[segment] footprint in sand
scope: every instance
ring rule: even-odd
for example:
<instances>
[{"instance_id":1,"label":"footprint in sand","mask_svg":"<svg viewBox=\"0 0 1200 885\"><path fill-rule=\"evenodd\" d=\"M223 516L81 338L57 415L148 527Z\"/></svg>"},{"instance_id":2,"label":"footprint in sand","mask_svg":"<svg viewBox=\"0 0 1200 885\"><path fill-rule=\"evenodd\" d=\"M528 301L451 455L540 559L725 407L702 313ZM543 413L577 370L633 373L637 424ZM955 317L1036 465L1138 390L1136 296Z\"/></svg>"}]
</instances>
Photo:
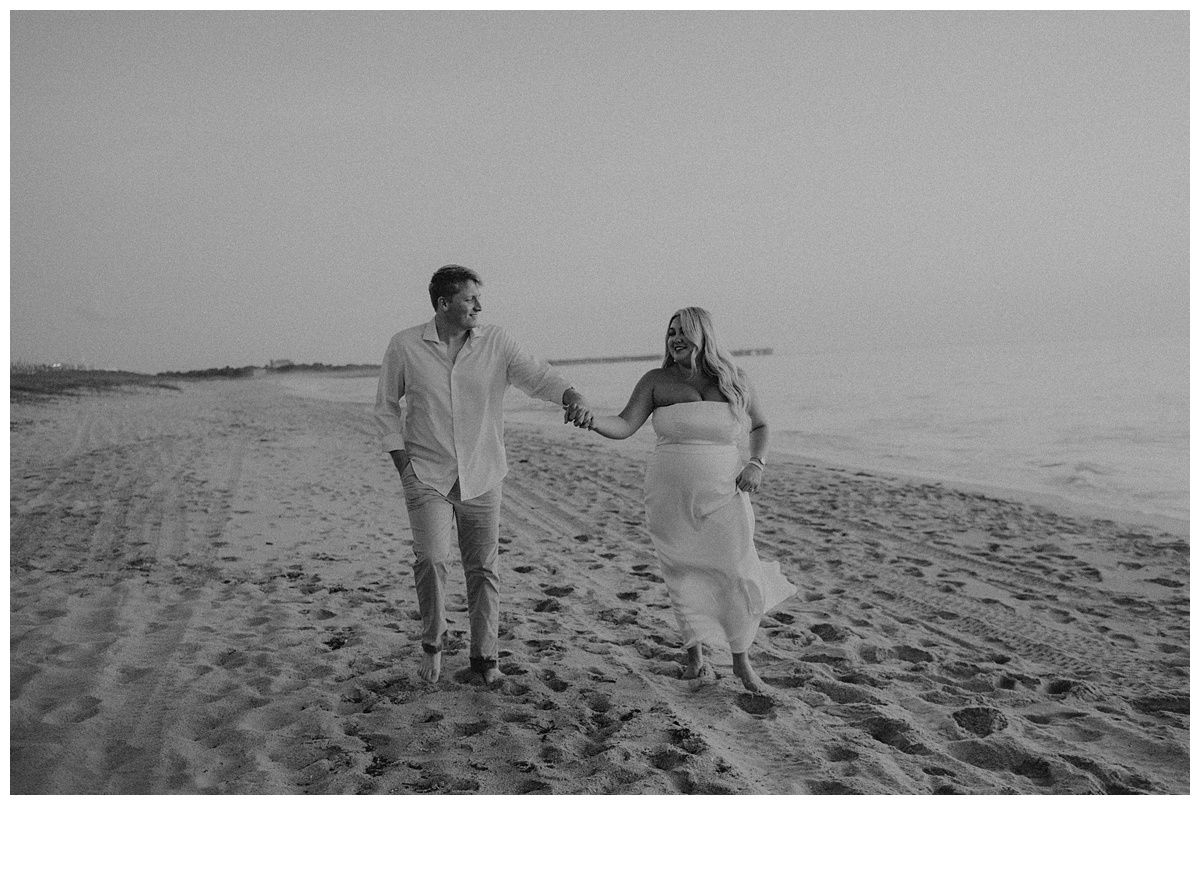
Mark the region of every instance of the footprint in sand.
<instances>
[{"instance_id":1,"label":"footprint in sand","mask_svg":"<svg viewBox=\"0 0 1200 885\"><path fill-rule=\"evenodd\" d=\"M612 701L610 697L602 693L593 691L584 691L583 696L585 701L591 710L598 713L606 713L612 708Z\"/></svg>"},{"instance_id":2,"label":"footprint in sand","mask_svg":"<svg viewBox=\"0 0 1200 885\"><path fill-rule=\"evenodd\" d=\"M768 694L755 694L743 693L736 696L735 703L740 709L756 717L765 717L771 714L776 705L776 701Z\"/></svg>"},{"instance_id":3,"label":"footprint in sand","mask_svg":"<svg viewBox=\"0 0 1200 885\"><path fill-rule=\"evenodd\" d=\"M659 634L652 634L645 638L635 638L631 644L637 652L644 658L665 661L674 661L676 657L676 647Z\"/></svg>"},{"instance_id":4,"label":"footprint in sand","mask_svg":"<svg viewBox=\"0 0 1200 885\"><path fill-rule=\"evenodd\" d=\"M553 670L546 670L541 675L542 681L552 690L556 692L563 692L570 688L570 683L562 679Z\"/></svg>"},{"instance_id":5,"label":"footprint in sand","mask_svg":"<svg viewBox=\"0 0 1200 885\"><path fill-rule=\"evenodd\" d=\"M986 737L992 734L1003 730L1008 727L1008 721L1002 712L996 709L987 707L968 707L954 711L952 717L959 726L980 737Z\"/></svg>"},{"instance_id":6,"label":"footprint in sand","mask_svg":"<svg viewBox=\"0 0 1200 885\"><path fill-rule=\"evenodd\" d=\"M826 752L826 757L828 761L836 763L857 761L860 757L859 752L849 747L837 746L829 748Z\"/></svg>"},{"instance_id":7,"label":"footprint in sand","mask_svg":"<svg viewBox=\"0 0 1200 885\"><path fill-rule=\"evenodd\" d=\"M670 729L669 735L672 744L687 753L699 756L708 750L708 743L698 734L685 726L681 726Z\"/></svg>"},{"instance_id":8,"label":"footprint in sand","mask_svg":"<svg viewBox=\"0 0 1200 885\"><path fill-rule=\"evenodd\" d=\"M527 685L523 683L509 680L503 680L498 685L499 693L507 697L520 698L530 693L532 689Z\"/></svg>"},{"instance_id":9,"label":"footprint in sand","mask_svg":"<svg viewBox=\"0 0 1200 885\"><path fill-rule=\"evenodd\" d=\"M1058 696L1066 696L1083 700L1097 700L1101 698L1100 692L1094 687L1085 682L1067 678L1051 680L1045 687L1048 694Z\"/></svg>"},{"instance_id":10,"label":"footprint in sand","mask_svg":"<svg viewBox=\"0 0 1200 885\"><path fill-rule=\"evenodd\" d=\"M396 760L391 760L386 757L375 755L365 769L365 773L371 777L380 777L389 769L393 767L397 764Z\"/></svg>"},{"instance_id":11,"label":"footprint in sand","mask_svg":"<svg viewBox=\"0 0 1200 885\"><path fill-rule=\"evenodd\" d=\"M634 624L638 623L638 618L637 611L632 609L622 610L608 609L600 612L597 616L600 620L616 625Z\"/></svg>"},{"instance_id":12,"label":"footprint in sand","mask_svg":"<svg viewBox=\"0 0 1200 885\"><path fill-rule=\"evenodd\" d=\"M688 761L688 755L673 747L667 747L656 752L649 756L649 761L654 767L664 771L672 771Z\"/></svg>"},{"instance_id":13,"label":"footprint in sand","mask_svg":"<svg viewBox=\"0 0 1200 885\"><path fill-rule=\"evenodd\" d=\"M843 641L850 637L849 632L843 628L827 623L819 623L809 629L824 641L830 643Z\"/></svg>"},{"instance_id":14,"label":"footprint in sand","mask_svg":"<svg viewBox=\"0 0 1200 885\"><path fill-rule=\"evenodd\" d=\"M856 724L877 741L910 755L928 755L931 751L917 737L913 726L907 722L882 715L874 715Z\"/></svg>"},{"instance_id":15,"label":"footprint in sand","mask_svg":"<svg viewBox=\"0 0 1200 885\"><path fill-rule=\"evenodd\" d=\"M455 728L457 734L462 737L472 737L485 731L491 726L491 722L486 719L475 722L457 724Z\"/></svg>"},{"instance_id":16,"label":"footprint in sand","mask_svg":"<svg viewBox=\"0 0 1200 885\"><path fill-rule=\"evenodd\" d=\"M931 654L921 649L906 645L892 647L892 653L898 658L909 663L928 663L934 661L935 657Z\"/></svg>"}]
</instances>

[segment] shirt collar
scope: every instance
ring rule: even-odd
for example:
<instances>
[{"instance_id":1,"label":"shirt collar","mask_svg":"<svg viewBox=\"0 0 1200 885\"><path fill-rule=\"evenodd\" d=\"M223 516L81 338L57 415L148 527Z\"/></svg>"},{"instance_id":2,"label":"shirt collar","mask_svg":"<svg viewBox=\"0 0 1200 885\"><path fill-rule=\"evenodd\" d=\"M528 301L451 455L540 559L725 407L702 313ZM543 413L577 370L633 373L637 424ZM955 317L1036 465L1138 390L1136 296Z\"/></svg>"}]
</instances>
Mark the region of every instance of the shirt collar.
<instances>
[{"instance_id":1,"label":"shirt collar","mask_svg":"<svg viewBox=\"0 0 1200 885\"><path fill-rule=\"evenodd\" d=\"M435 343L442 343L437 330L436 319L432 319L425 325L422 337L423 340ZM472 341L477 334L478 328L474 328L467 331L466 343Z\"/></svg>"}]
</instances>

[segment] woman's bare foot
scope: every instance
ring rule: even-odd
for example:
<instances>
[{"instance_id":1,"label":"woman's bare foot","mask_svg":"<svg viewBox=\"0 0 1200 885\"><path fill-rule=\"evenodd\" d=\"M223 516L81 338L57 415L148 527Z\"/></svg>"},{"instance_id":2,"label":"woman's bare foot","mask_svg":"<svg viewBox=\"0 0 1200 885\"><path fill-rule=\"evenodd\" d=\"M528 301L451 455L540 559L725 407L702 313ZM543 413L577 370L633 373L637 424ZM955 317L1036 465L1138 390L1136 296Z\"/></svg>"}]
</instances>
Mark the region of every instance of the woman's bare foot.
<instances>
[{"instance_id":1,"label":"woman's bare foot","mask_svg":"<svg viewBox=\"0 0 1200 885\"><path fill-rule=\"evenodd\" d=\"M437 652L433 653L423 652L423 658L420 666L418 672L419 677L423 680L432 683L436 683L440 677L441 663L441 653Z\"/></svg>"},{"instance_id":2,"label":"woman's bare foot","mask_svg":"<svg viewBox=\"0 0 1200 885\"><path fill-rule=\"evenodd\" d=\"M497 667L489 667L482 675L484 684L489 686L494 684L501 679L502 674Z\"/></svg>"},{"instance_id":3,"label":"woman's bare foot","mask_svg":"<svg viewBox=\"0 0 1200 885\"><path fill-rule=\"evenodd\" d=\"M743 684L748 691L761 694L767 692L768 688L752 667L747 652L733 654L733 670L735 675L740 678Z\"/></svg>"},{"instance_id":4,"label":"woman's bare foot","mask_svg":"<svg viewBox=\"0 0 1200 885\"><path fill-rule=\"evenodd\" d=\"M702 644L698 643L686 649L688 657L682 676L683 680L690 680L701 678L705 673L707 669L703 656L703 648Z\"/></svg>"}]
</instances>

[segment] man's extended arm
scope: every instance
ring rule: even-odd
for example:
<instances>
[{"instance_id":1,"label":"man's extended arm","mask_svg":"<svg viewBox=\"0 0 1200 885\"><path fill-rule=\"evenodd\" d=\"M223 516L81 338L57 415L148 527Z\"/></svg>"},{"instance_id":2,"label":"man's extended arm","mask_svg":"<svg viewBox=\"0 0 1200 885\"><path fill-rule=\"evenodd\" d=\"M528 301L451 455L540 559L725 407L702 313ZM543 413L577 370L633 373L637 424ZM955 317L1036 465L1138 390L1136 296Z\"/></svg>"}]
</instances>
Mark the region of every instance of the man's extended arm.
<instances>
[{"instance_id":1,"label":"man's extended arm","mask_svg":"<svg viewBox=\"0 0 1200 885\"><path fill-rule=\"evenodd\" d=\"M561 405L565 408L564 422L573 422L578 426L590 426L592 413L585 397L573 388L545 361L532 357L513 339L505 334L505 343L508 363L507 381L532 397Z\"/></svg>"}]
</instances>

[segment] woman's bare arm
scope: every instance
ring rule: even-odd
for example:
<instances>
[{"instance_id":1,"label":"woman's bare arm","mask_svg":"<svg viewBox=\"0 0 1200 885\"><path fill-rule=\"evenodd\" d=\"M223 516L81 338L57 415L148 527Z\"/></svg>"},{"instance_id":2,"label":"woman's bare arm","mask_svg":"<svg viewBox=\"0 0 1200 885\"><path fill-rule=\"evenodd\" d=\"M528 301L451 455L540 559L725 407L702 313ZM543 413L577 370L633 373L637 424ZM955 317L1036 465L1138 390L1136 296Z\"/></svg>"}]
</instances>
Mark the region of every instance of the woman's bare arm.
<instances>
[{"instance_id":1,"label":"woman's bare arm","mask_svg":"<svg viewBox=\"0 0 1200 885\"><path fill-rule=\"evenodd\" d=\"M762 480L763 470L769 446L769 428L766 416L760 400L755 391L748 376L743 373L742 378L747 388L747 414L750 422L749 447L751 460L744 466L736 480L737 489L750 492L756 491Z\"/></svg>"},{"instance_id":2,"label":"woman's bare arm","mask_svg":"<svg viewBox=\"0 0 1200 885\"><path fill-rule=\"evenodd\" d=\"M645 422L654 409L654 391L655 377L660 370L653 370L644 375L636 384L628 402L619 415L613 416L593 416L590 429L610 439L625 439L634 434Z\"/></svg>"}]
</instances>

